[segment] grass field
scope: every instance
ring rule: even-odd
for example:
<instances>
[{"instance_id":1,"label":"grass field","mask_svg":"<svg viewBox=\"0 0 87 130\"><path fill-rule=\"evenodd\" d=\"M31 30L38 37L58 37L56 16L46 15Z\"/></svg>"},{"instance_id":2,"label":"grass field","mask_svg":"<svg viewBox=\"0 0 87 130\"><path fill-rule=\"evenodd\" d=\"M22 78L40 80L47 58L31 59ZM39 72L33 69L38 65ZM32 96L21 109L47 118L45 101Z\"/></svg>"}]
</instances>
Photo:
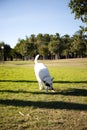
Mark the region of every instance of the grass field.
<instances>
[{"instance_id":1,"label":"grass field","mask_svg":"<svg viewBox=\"0 0 87 130\"><path fill-rule=\"evenodd\" d=\"M87 59L69 59L71 60L66 60L46 61L42 61L40 62L44 62L47 66L50 72L51 76L53 76L54 80L53 84L56 91L55 93L49 92L50 93L46 95L45 90L40 91L34 74L34 70L33 68L34 66L33 61L19 61L5 62L4 64L0 63L0 130L87 130Z\"/></svg>"}]
</instances>

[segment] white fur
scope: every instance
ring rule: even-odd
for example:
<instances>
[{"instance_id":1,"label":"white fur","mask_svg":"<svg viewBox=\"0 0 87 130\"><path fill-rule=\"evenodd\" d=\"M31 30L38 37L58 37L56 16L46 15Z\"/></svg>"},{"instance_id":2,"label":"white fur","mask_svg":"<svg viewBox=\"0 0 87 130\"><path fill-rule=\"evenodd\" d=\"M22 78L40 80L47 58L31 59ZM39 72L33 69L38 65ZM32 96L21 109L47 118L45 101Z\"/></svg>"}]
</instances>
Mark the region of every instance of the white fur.
<instances>
[{"instance_id":1,"label":"white fur","mask_svg":"<svg viewBox=\"0 0 87 130\"><path fill-rule=\"evenodd\" d=\"M46 88L46 93L48 93L48 89L52 90L53 92L54 90L52 85L54 83L52 82L53 80L53 77L52 79L49 73L48 68L42 63L38 63L37 60L39 57L39 55L36 55L35 60L34 59L35 64L34 69L37 80L39 84L39 88L41 91L44 87L45 84Z\"/></svg>"}]
</instances>

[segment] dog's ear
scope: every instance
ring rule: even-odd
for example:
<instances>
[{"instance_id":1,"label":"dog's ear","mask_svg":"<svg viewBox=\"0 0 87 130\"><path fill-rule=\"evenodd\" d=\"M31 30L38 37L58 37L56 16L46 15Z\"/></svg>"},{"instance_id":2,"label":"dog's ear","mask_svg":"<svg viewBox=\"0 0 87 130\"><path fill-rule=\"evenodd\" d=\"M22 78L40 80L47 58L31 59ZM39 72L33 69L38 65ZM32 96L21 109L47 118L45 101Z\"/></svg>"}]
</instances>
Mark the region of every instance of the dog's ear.
<instances>
[{"instance_id":1,"label":"dog's ear","mask_svg":"<svg viewBox=\"0 0 87 130\"><path fill-rule=\"evenodd\" d=\"M52 80L53 82L54 77L50 79Z\"/></svg>"}]
</instances>

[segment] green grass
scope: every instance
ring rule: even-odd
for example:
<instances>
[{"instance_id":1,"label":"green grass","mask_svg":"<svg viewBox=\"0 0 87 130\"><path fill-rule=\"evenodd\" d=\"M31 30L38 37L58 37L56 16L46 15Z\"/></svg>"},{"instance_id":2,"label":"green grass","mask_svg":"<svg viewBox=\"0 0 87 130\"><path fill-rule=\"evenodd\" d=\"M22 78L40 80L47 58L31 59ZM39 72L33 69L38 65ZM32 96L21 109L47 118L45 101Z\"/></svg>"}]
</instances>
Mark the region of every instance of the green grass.
<instances>
[{"instance_id":1,"label":"green grass","mask_svg":"<svg viewBox=\"0 0 87 130\"><path fill-rule=\"evenodd\" d=\"M68 60L46 61L40 61L43 62L47 65L51 75L55 78L53 84L56 91L55 93L49 92L50 93L46 95L45 90L40 91L36 79L33 68L34 66L33 61L21 61L5 62L5 64L0 64L0 130L86 130L87 128L87 59L70 59L72 60Z\"/></svg>"}]
</instances>

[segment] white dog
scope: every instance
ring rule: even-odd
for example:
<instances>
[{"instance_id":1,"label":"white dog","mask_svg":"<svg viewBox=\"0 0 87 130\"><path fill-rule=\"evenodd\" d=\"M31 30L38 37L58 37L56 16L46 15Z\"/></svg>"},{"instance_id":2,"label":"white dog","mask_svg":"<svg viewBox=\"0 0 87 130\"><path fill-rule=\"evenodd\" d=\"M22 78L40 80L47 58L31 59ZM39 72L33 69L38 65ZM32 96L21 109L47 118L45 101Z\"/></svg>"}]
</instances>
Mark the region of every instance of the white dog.
<instances>
[{"instance_id":1,"label":"white dog","mask_svg":"<svg viewBox=\"0 0 87 130\"><path fill-rule=\"evenodd\" d=\"M39 88L41 91L44 87L45 84L46 88L46 93L48 93L48 89L53 90L51 91L55 92L53 86L52 87L53 83L53 77L52 79L47 68L43 63L38 63L37 60L39 58L39 54L37 55L36 56L34 61L35 63L34 69L37 80L39 84Z\"/></svg>"}]
</instances>

